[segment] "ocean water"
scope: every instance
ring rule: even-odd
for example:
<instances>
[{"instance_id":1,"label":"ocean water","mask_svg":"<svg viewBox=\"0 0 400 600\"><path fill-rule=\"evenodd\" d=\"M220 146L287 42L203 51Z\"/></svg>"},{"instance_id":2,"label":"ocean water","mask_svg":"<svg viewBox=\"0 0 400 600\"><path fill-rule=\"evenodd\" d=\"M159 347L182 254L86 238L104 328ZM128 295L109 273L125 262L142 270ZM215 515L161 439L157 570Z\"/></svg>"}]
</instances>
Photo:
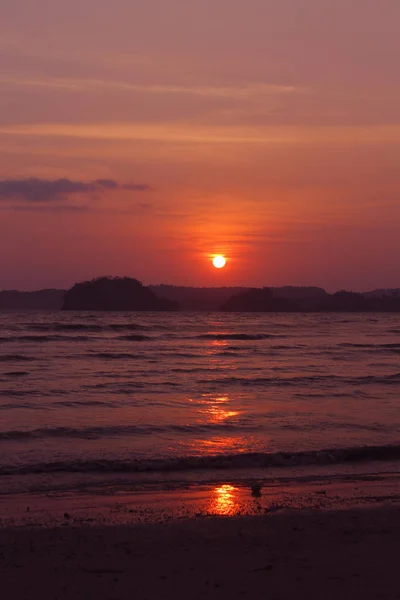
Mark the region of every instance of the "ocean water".
<instances>
[{"instance_id":1,"label":"ocean water","mask_svg":"<svg viewBox=\"0 0 400 600\"><path fill-rule=\"evenodd\" d=\"M400 458L400 316L387 314L289 314L6 312L0 314L0 485L3 492L46 480L47 489L59 478L78 473L81 480L96 475L101 482L114 474L151 474L155 481L168 477L183 478L201 472L202 479L220 469L289 468L307 465L357 464L376 461L380 469Z\"/></svg>"}]
</instances>

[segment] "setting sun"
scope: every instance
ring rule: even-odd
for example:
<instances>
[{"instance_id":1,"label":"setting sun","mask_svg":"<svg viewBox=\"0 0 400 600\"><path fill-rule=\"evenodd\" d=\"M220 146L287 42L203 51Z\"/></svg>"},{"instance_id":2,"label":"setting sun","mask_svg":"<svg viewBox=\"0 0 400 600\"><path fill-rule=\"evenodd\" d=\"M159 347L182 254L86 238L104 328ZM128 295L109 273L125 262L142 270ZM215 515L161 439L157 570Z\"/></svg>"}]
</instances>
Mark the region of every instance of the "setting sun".
<instances>
[{"instance_id":1,"label":"setting sun","mask_svg":"<svg viewBox=\"0 0 400 600\"><path fill-rule=\"evenodd\" d=\"M214 267L219 269L224 267L226 265L226 261L225 257L221 255L218 255L214 257L212 262Z\"/></svg>"}]
</instances>

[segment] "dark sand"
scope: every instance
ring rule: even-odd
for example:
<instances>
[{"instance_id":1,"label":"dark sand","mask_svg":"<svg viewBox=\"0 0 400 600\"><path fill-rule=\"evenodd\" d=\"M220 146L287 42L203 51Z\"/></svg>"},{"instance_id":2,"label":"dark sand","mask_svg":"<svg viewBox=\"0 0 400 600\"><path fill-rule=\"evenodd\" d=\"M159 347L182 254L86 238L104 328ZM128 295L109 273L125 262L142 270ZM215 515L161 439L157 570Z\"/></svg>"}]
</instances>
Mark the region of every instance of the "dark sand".
<instances>
[{"instance_id":1,"label":"dark sand","mask_svg":"<svg viewBox=\"0 0 400 600\"><path fill-rule=\"evenodd\" d=\"M400 505L392 503L374 508L354 508L339 511L313 510L291 510L250 517L201 517L158 524L107 526L77 526L67 518L64 525L55 528L24 526L0 529L0 596L6 600L37 599L94 599L98 600L149 599L262 598L273 600L293 598L324 600L335 599L400 599Z\"/></svg>"}]
</instances>

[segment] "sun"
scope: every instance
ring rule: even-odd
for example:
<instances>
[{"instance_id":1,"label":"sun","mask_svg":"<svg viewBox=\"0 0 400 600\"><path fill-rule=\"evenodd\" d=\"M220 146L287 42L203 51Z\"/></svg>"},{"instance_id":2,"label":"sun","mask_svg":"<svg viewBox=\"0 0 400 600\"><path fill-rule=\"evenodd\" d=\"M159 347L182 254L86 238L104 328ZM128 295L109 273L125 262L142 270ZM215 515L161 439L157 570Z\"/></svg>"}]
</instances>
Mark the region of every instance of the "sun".
<instances>
[{"instance_id":1,"label":"sun","mask_svg":"<svg viewBox=\"0 0 400 600\"><path fill-rule=\"evenodd\" d=\"M218 255L214 257L212 262L214 267L218 269L219 269L223 268L226 264L226 260L224 256L220 255Z\"/></svg>"}]
</instances>

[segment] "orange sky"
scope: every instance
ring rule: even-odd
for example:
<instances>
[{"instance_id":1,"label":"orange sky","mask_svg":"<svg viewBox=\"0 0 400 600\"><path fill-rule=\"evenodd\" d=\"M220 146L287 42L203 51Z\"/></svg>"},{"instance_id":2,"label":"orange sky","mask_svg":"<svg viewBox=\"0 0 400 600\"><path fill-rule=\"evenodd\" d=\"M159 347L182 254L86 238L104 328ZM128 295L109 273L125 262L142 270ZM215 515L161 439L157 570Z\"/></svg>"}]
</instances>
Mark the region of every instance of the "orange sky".
<instances>
[{"instance_id":1,"label":"orange sky","mask_svg":"<svg viewBox=\"0 0 400 600\"><path fill-rule=\"evenodd\" d=\"M79 280L105 274L136 276L145 283L171 283L193 285L320 285L330 290L344 287L361 290L377 287L399 287L400 223L400 84L398 73L400 5L397 0L326 0L246 0L146 0L80 0L60 1L2 0L0 22L0 288L66 287ZM223 252L229 259L226 269L212 269L210 255ZM54 184L61 178L73 183Z\"/></svg>"}]
</instances>

